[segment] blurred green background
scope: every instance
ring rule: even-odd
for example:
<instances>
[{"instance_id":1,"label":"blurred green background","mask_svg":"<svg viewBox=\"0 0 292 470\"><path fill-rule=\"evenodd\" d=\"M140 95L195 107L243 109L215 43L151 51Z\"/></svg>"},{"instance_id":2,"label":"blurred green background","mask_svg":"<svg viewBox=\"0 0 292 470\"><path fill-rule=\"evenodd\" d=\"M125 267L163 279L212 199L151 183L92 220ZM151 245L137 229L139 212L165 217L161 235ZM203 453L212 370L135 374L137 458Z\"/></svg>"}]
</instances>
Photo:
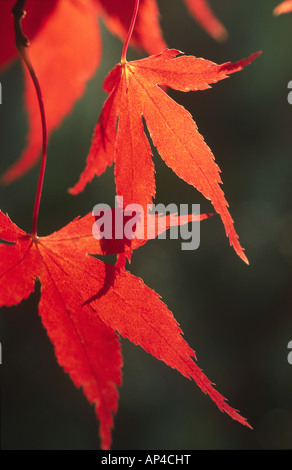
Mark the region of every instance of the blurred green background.
<instances>
[{"instance_id":1,"label":"blurred green background","mask_svg":"<svg viewBox=\"0 0 292 470\"><path fill-rule=\"evenodd\" d=\"M186 340L197 353L198 364L217 387L253 426L253 432L226 416L192 383L126 340L121 339L124 356L123 383L113 437L113 449L292 449L292 366L288 362L288 343L292 338L291 279L292 261L291 157L292 107L287 101L288 83L292 78L292 14L276 18L271 14L278 0L258 0L254 2L223 0L209 2L229 31L229 41L218 45L193 21L181 0L158 0L163 31L168 45L190 54L217 62L236 61L258 50L265 51L253 64L207 91L186 94L170 91L171 95L191 112L222 170L223 186L240 239L251 264L246 267L230 247L218 215L201 224L201 247L195 252L181 251L179 240L153 240L134 254L131 271L162 296L180 324ZM15 308L3 308L0 317L0 339L2 348L1 449L99 449L98 426L93 409L56 362L52 345L48 339L37 312L40 288L37 284L35 294ZM76 198L66 192L76 181L84 165L93 129L105 98L101 88L104 76L120 59L122 45L101 23L103 39L103 64L88 85L86 93L50 140L48 163L39 222L40 235L46 235L68 223L74 216L87 214L98 202L113 204L115 192L112 167ZM25 143L26 123L23 101L23 86L21 65L17 63L0 76L3 92L3 103L0 107L0 168L1 174L17 159ZM21 227L29 231L38 172L37 167L16 183L0 188L0 207ZM157 186L157 203L200 203L202 212L212 212L212 206L195 190L178 179L154 151ZM144 57L132 50L128 58Z\"/></svg>"}]
</instances>

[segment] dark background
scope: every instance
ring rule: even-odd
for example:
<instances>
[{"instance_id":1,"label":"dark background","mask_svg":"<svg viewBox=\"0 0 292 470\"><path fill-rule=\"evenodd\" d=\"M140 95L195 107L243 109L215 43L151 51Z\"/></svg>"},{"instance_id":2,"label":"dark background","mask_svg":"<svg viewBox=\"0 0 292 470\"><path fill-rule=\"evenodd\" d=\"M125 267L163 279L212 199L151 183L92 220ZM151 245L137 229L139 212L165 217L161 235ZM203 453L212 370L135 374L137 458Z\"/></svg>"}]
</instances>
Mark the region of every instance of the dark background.
<instances>
[{"instance_id":1,"label":"dark background","mask_svg":"<svg viewBox=\"0 0 292 470\"><path fill-rule=\"evenodd\" d=\"M183 329L185 338L197 353L199 365L233 407L238 408L253 426L253 432L223 414L195 385L123 338L124 375L113 437L113 449L292 449L292 366L288 362L288 343L292 338L291 285L292 252L291 157L292 107L287 101L288 83L292 78L292 14L276 18L271 14L278 0L237 1L231 0L209 1L229 31L229 41L218 45L193 21L181 0L160 0L161 22L168 46L221 63L238 60L258 50L265 51L250 67L206 91L186 94L170 91L171 95L191 112L222 170L223 186L239 236L250 262L248 268L230 248L219 215L201 224L201 246L196 252L180 251L180 241L152 241L134 254L131 271L162 296ZM48 339L37 312L40 288L37 284L35 294L15 308L2 308L0 320L0 339L3 349L1 416L1 449L99 449L98 426L93 409L56 362L52 345ZM76 181L83 168L93 129L105 98L100 86L106 74L120 59L122 44L102 26L103 42L103 61L100 69L88 85L87 92L50 140L48 163L39 222L40 234L46 235L63 226L76 216L86 214L99 202L113 204L115 192L112 167L76 198L66 192ZM4 172L18 157L25 143L26 124L22 93L23 87L21 66L17 62L0 77L3 90L3 103L0 107L0 172ZM22 228L29 231L38 172L37 167L16 183L0 188L0 207ZM176 177L154 152L158 192L156 202L171 203L200 203L202 212L212 212L212 206L195 190ZM144 57L131 50L129 58Z\"/></svg>"}]
</instances>

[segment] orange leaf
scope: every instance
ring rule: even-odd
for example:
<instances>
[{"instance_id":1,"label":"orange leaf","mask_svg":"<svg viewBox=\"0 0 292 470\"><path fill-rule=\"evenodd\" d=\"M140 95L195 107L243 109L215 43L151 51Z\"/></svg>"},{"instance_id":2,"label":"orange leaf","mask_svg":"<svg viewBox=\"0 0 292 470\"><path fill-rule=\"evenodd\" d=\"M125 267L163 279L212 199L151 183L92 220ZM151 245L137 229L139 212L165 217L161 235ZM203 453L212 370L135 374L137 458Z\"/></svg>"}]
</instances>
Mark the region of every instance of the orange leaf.
<instances>
[{"instance_id":1,"label":"orange leaf","mask_svg":"<svg viewBox=\"0 0 292 470\"><path fill-rule=\"evenodd\" d=\"M110 94L105 104L94 133L92 144L87 160L87 165L78 182L70 191L74 195L83 190L86 184L92 180L94 174L100 175L105 166L106 161L115 161L115 173L117 194L123 196L125 205L133 203L142 205L151 204L155 193L154 167L151 157L151 150L144 131L142 117L144 118L152 140L164 161L181 178L199 190L206 198L210 199L216 211L220 214L228 237L237 254L246 262L248 261L238 240L223 192L220 187L220 171L214 160L213 154L198 131L196 124L189 113L164 93L160 86L166 86L182 91L209 89L210 84L226 78L232 73L236 72L252 62L258 54L234 64L228 63L219 65L204 59L191 56L177 56L181 53L176 50L165 50L161 53L142 60L118 64L110 73L104 82L104 89Z\"/></svg>"},{"instance_id":2,"label":"orange leaf","mask_svg":"<svg viewBox=\"0 0 292 470\"><path fill-rule=\"evenodd\" d=\"M125 271L106 264L87 253L100 254L102 250L99 242L91 237L92 216L76 219L59 231L47 237L34 237L24 232L11 222L7 216L0 212L0 239L11 244L0 244L0 305L16 305L33 293L36 278L41 282L41 299L39 305L39 311L42 321L53 344L58 362L70 376L75 385L82 388L89 402L94 404L100 423L101 448L109 450L111 442L112 414L117 411L118 401L117 386L121 385L121 370L122 362L117 331L187 377L194 379L203 392L208 393L219 408L244 425L249 426L245 419L241 417L237 411L229 406L194 362L195 354L182 337L181 332L172 314L161 301L156 293L144 285L142 280ZM168 219L168 225L188 220Z\"/></svg>"}]
</instances>

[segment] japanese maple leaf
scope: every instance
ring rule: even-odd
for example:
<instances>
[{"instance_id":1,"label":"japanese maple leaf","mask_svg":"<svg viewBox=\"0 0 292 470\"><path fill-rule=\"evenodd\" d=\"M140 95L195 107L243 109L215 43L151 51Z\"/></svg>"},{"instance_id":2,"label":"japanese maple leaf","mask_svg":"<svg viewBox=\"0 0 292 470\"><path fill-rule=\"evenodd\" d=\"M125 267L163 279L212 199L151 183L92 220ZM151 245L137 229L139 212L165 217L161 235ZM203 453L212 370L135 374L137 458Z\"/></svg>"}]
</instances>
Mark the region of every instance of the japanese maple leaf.
<instances>
[{"instance_id":1,"label":"japanese maple leaf","mask_svg":"<svg viewBox=\"0 0 292 470\"><path fill-rule=\"evenodd\" d=\"M117 412L118 400L118 387L121 383L122 358L117 332L124 336L188 378L192 378L204 392L208 394L220 409L242 424L249 426L236 410L230 407L199 368L194 360L195 354L182 337L182 333L172 314L154 291L143 284L142 280L121 269L106 264L88 254L100 254L104 253L99 243L92 235L92 215L76 219L62 229L46 237L33 236L23 231L10 221L9 217L0 212L0 305L12 306L18 304L33 292L36 279L39 279L41 286L41 297L39 305L39 312L49 337L54 345L58 362L70 376L75 385L82 388L89 402L94 404L97 416L100 422L101 448L108 449L111 443L111 429L113 425L113 413ZM168 226L174 223L180 223L177 218L168 221Z\"/></svg>"},{"instance_id":2,"label":"japanese maple leaf","mask_svg":"<svg viewBox=\"0 0 292 470\"><path fill-rule=\"evenodd\" d=\"M292 11L292 0L287 0L281 3L274 9L274 13L275 15L279 15L284 13L288 13Z\"/></svg>"},{"instance_id":3,"label":"japanese maple leaf","mask_svg":"<svg viewBox=\"0 0 292 470\"><path fill-rule=\"evenodd\" d=\"M101 41L97 17L103 18L110 30L124 40L129 26L134 6L134 0L55 0L27 0L25 6L28 13L24 21L25 31L31 40L30 55L36 68L43 93L46 110L48 134L59 127L65 116L69 114L77 100L83 95L88 80L92 78L100 63L101 55ZM25 70L25 105L27 110L29 128L26 146L18 161L10 167L2 177L2 182L7 184L18 178L35 165L39 158L41 147L41 132L36 98L30 79ZM135 46L151 54L156 54L166 47L159 24L159 12L156 0L141 0L139 12L132 42ZM16 0L1 0L0 11L0 41L2 45L0 51L0 69L10 64L17 56L14 40L13 21L11 12ZM215 37L220 37L224 32L207 7L205 0L185 0L197 20Z\"/></svg>"},{"instance_id":4,"label":"japanese maple leaf","mask_svg":"<svg viewBox=\"0 0 292 470\"><path fill-rule=\"evenodd\" d=\"M207 89L212 84L227 77L250 63L258 54L253 55L234 64L228 63L218 65L210 61L190 56L184 56L177 50L165 50L160 54L132 62L123 61L112 70L104 82L104 88L109 95L96 127L86 166L77 184L69 191L73 194L78 194L95 175L99 175L115 161L115 174L117 194L123 196L125 204L151 204L155 194L154 166L151 157L151 150L143 128L144 119L153 143L166 164L181 178L199 190L212 204L221 217L228 237L237 254L246 262L248 261L238 240L221 185L220 171L214 160L214 156L206 144L190 114L167 95L159 86L165 86L182 91Z\"/></svg>"}]
</instances>

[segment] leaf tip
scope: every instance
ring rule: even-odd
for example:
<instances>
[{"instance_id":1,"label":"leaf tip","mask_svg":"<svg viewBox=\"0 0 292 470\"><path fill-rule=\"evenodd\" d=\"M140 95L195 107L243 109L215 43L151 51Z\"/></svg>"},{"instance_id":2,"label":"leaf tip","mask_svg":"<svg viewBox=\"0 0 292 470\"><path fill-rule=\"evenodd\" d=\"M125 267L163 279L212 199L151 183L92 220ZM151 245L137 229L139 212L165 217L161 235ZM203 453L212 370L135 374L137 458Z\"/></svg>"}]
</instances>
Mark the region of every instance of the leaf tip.
<instances>
[{"instance_id":1,"label":"leaf tip","mask_svg":"<svg viewBox=\"0 0 292 470\"><path fill-rule=\"evenodd\" d=\"M74 188L76 187L72 187L67 189L67 193L71 195L77 195L78 193L76 189Z\"/></svg>"},{"instance_id":2,"label":"leaf tip","mask_svg":"<svg viewBox=\"0 0 292 470\"><path fill-rule=\"evenodd\" d=\"M253 430L253 428L249 423L246 418L243 417L239 414L238 410L233 418L235 419L241 424L245 426L251 430Z\"/></svg>"},{"instance_id":3,"label":"leaf tip","mask_svg":"<svg viewBox=\"0 0 292 470\"><path fill-rule=\"evenodd\" d=\"M229 33L228 32L224 26L223 26L215 32L217 33L215 34L213 34L213 38L218 42L223 43L227 41L229 37Z\"/></svg>"},{"instance_id":4,"label":"leaf tip","mask_svg":"<svg viewBox=\"0 0 292 470\"><path fill-rule=\"evenodd\" d=\"M8 186L9 185L11 181L9 177L8 178L8 173L4 173L4 174L0 176L0 185L4 187L4 186Z\"/></svg>"},{"instance_id":5,"label":"leaf tip","mask_svg":"<svg viewBox=\"0 0 292 470\"><path fill-rule=\"evenodd\" d=\"M244 251L244 250L239 243L232 243L233 247L235 250L235 251L242 261L248 266L250 264L248 259Z\"/></svg>"},{"instance_id":6,"label":"leaf tip","mask_svg":"<svg viewBox=\"0 0 292 470\"><path fill-rule=\"evenodd\" d=\"M278 5L278 6L274 8L273 13L274 16L278 16L285 13L289 13L292 12L292 1L290 0L286 0Z\"/></svg>"},{"instance_id":7,"label":"leaf tip","mask_svg":"<svg viewBox=\"0 0 292 470\"><path fill-rule=\"evenodd\" d=\"M241 257L241 258L246 264L248 267L250 265L249 261L244 252Z\"/></svg>"},{"instance_id":8,"label":"leaf tip","mask_svg":"<svg viewBox=\"0 0 292 470\"><path fill-rule=\"evenodd\" d=\"M212 213L208 213L204 214L201 214L200 219L201 221L206 220L214 216L214 214Z\"/></svg>"}]
</instances>

